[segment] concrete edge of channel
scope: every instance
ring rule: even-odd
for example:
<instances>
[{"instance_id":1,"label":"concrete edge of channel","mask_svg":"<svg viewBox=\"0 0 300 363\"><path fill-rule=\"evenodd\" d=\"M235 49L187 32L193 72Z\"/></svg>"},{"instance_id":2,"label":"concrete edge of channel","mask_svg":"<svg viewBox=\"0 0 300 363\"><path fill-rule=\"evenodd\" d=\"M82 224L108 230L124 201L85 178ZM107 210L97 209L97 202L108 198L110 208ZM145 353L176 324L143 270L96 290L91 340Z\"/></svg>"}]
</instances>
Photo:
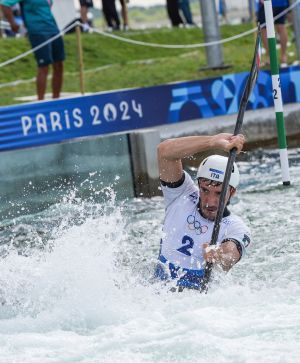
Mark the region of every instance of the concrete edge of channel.
<instances>
[{"instance_id":1,"label":"concrete edge of channel","mask_svg":"<svg viewBox=\"0 0 300 363\"><path fill-rule=\"evenodd\" d=\"M136 196L150 197L159 194L158 185L158 179L159 175L157 162L156 149L159 142L168 138L195 135L210 135L224 132L233 133L237 115L228 115L207 119L202 119L161 126L154 129L141 130L130 134L129 137L135 193ZM246 138L245 150L251 150L263 147L276 147L277 143L277 134L275 114L273 108L252 111L246 111L242 131ZM286 135L289 146L300 147L300 104L291 104L286 107L284 112ZM197 164L200 158L206 156L206 154L196 156ZM195 164L195 157L194 160L190 160L190 164Z\"/></svg>"}]
</instances>

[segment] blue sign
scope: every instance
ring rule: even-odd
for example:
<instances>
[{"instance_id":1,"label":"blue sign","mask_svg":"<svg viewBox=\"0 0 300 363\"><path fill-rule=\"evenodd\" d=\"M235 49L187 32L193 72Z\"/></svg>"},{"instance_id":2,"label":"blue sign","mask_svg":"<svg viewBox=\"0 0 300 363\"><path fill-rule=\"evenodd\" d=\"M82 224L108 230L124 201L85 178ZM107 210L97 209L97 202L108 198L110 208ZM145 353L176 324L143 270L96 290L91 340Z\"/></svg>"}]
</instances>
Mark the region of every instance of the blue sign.
<instances>
[{"instance_id":1,"label":"blue sign","mask_svg":"<svg viewBox=\"0 0 300 363\"><path fill-rule=\"evenodd\" d=\"M216 78L145 88L97 94L73 98L4 107L0 107L0 151L4 151L55 143L77 138L121 132L196 119L237 113L240 99L249 73L245 72L237 74L226 75ZM258 79L248 104L248 109L255 109L273 106L273 98L271 77L269 71L260 71ZM284 103L300 102L300 67L290 67L281 70L281 84Z\"/></svg>"}]
</instances>

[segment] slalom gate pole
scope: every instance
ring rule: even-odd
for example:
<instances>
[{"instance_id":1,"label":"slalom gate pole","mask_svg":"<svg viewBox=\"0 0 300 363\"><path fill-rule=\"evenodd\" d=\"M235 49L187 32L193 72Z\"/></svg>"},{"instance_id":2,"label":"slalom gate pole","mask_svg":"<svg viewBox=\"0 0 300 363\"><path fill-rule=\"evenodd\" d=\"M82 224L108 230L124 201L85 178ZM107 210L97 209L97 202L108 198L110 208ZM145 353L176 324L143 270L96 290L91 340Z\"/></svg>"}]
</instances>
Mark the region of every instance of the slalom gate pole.
<instances>
[{"instance_id":1,"label":"slalom gate pole","mask_svg":"<svg viewBox=\"0 0 300 363\"><path fill-rule=\"evenodd\" d=\"M244 116L248 101L256 82L258 76L260 64L261 40L261 33L260 26L258 23L258 28L256 41L254 55L252 62L251 70L248 77L244 88L243 93L240 104L236 123L234 131L234 136L240 133L242 127ZM221 221L224 213L225 205L225 199L228 189L233 167L237 152L237 148L232 148L230 152L225 173L221 191L218 209L215 221L211 239L210 246L216 245L219 233ZM203 292L207 293L212 270L213 264L207 262L205 266L203 279L202 279L200 292L203 293Z\"/></svg>"},{"instance_id":2,"label":"slalom gate pole","mask_svg":"<svg viewBox=\"0 0 300 363\"><path fill-rule=\"evenodd\" d=\"M264 0L264 7L266 22L266 26L270 58L273 92L274 105L276 116L277 133L278 137L278 142L280 153L281 172L282 176L283 185L287 186L290 185L289 164L288 160L287 145L285 128L283 110L283 106L279 70L277 53L276 46L276 41L274 25L274 20L271 0Z\"/></svg>"}]
</instances>

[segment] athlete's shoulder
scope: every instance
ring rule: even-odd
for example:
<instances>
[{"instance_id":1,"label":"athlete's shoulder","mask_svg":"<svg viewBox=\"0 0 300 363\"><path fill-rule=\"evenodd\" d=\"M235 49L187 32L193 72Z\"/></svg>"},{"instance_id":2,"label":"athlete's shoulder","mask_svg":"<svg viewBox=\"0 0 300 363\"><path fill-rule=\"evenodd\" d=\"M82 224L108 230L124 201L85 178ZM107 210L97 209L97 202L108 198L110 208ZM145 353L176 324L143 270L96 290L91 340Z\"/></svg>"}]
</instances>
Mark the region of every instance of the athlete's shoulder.
<instances>
[{"instance_id":1,"label":"athlete's shoulder","mask_svg":"<svg viewBox=\"0 0 300 363\"><path fill-rule=\"evenodd\" d=\"M183 183L179 186L175 187L161 186L165 201L166 207L170 206L173 202L178 201L190 201L194 204L196 204L199 196L199 192L198 189L190 175L186 172L184 170L184 179Z\"/></svg>"},{"instance_id":2,"label":"athlete's shoulder","mask_svg":"<svg viewBox=\"0 0 300 363\"><path fill-rule=\"evenodd\" d=\"M229 215L222 219L226 222L227 221L233 223L238 223L245 224L242 218L239 216L231 212L230 211Z\"/></svg>"},{"instance_id":3,"label":"athlete's shoulder","mask_svg":"<svg viewBox=\"0 0 300 363\"><path fill-rule=\"evenodd\" d=\"M244 256L246 249L249 245L252 239L251 234L250 228L248 227L242 218L234 214L230 214L230 215L222 220L223 224L223 237L222 235L223 240L231 240L229 239L236 241L240 244L241 250L241 256Z\"/></svg>"},{"instance_id":4,"label":"athlete's shoulder","mask_svg":"<svg viewBox=\"0 0 300 363\"><path fill-rule=\"evenodd\" d=\"M185 171L184 170L182 177L179 181L171 183L167 183L167 182L161 180L161 185L163 193L168 192L176 194L181 194L182 192L197 191L197 187L189 174Z\"/></svg>"},{"instance_id":5,"label":"athlete's shoulder","mask_svg":"<svg viewBox=\"0 0 300 363\"><path fill-rule=\"evenodd\" d=\"M231 214L224 218L222 220L223 225L233 230L237 230L244 231L244 233L250 234L250 229L243 219L239 216L235 214L231 213L229 213Z\"/></svg>"}]
</instances>

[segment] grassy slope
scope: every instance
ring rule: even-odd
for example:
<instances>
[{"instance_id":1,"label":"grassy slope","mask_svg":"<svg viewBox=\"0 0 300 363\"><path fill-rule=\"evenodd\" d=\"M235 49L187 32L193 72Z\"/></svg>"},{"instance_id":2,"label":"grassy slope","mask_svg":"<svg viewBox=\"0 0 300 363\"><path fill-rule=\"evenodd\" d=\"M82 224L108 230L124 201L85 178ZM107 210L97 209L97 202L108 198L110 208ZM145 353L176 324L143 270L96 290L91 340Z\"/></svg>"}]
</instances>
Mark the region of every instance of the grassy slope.
<instances>
[{"instance_id":1,"label":"grassy slope","mask_svg":"<svg viewBox=\"0 0 300 363\"><path fill-rule=\"evenodd\" d=\"M233 73L248 70L250 66L254 45L254 36L252 35L227 43L223 46L225 62L233 67L225 71L208 71L199 72L199 68L206 65L205 48L179 50L161 49L131 45L95 34L84 34L82 38L84 57L85 83L86 92L94 92L124 88L148 86L183 80L193 80L217 76L225 73ZM203 42L202 32L198 29L161 29L157 30L138 31L127 33L120 33L119 35L148 42L168 44L187 44ZM76 38L75 34L65 36L65 43L67 58L65 65L65 79L63 91L68 92L79 92L78 61L76 47ZM0 84L20 79L29 79L35 77L36 68L33 56L29 55L13 64L0 69ZM27 39L0 39L0 63L17 55L29 49ZM31 82L17 87L10 87L0 88L0 105L17 103L13 97L35 94L35 83ZM249 24L234 26L223 26L221 30L223 39L238 34L253 26ZM151 58L153 62L136 63L136 61L146 60ZM110 65L105 69L97 68Z\"/></svg>"}]
</instances>

